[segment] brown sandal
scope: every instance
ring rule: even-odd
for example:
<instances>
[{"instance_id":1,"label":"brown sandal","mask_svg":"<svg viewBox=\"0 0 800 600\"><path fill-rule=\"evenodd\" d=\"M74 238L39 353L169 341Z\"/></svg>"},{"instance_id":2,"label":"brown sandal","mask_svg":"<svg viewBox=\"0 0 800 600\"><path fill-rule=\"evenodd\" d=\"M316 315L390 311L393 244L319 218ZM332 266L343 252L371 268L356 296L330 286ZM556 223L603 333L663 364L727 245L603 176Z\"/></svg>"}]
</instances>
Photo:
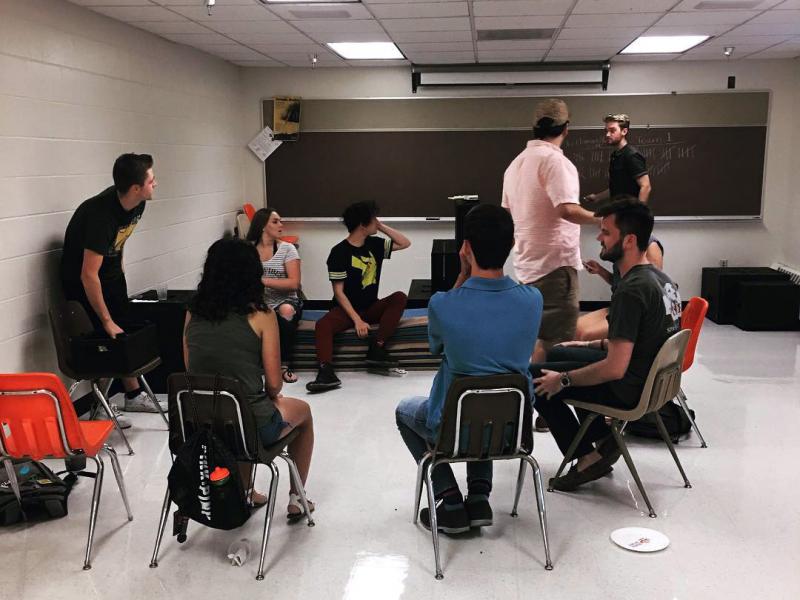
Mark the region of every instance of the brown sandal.
<instances>
[{"instance_id":1,"label":"brown sandal","mask_svg":"<svg viewBox=\"0 0 800 600\"><path fill-rule=\"evenodd\" d=\"M290 367L286 365L282 365L281 369L282 375L282 380L286 383L295 383L298 381L298 377L294 374Z\"/></svg>"}]
</instances>

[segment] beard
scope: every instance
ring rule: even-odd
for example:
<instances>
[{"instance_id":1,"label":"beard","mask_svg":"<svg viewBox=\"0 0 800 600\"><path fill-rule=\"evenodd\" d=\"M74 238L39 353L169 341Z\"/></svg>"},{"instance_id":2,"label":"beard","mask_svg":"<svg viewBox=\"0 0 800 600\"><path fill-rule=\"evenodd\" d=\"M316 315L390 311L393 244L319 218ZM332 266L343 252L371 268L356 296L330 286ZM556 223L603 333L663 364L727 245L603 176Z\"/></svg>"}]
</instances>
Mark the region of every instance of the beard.
<instances>
[{"instance_id":1,"label":"beard","mask_svg":"<svg viewBox=\"0 0 800 600\"><path fill-rule=\"evenodd\" d=\"M615 263L623 257L624 253L622 246L622 240L620 240L610 248L603 248L600 253L600 259L610 262Z\"/></svg>"}]
</instances>

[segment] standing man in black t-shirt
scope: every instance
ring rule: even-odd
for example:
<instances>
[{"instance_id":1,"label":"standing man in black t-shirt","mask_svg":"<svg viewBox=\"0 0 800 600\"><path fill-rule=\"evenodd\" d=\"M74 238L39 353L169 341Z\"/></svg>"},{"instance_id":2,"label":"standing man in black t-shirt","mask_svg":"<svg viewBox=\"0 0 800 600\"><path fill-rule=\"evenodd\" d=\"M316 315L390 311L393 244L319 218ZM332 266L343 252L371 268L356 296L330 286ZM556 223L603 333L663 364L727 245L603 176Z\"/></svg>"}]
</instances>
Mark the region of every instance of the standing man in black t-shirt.
<instances>
[{"instance_id":1,"label":"standing man in black t-shirt","mask_svg":"<svg viewBox=\"0 0 800 600\"><path fill-rule=\"evenodd\" d=\"M680 329L681 303L677 285L647 261L646 251L653 225L653 215L646 205L631 197L621 197L599 210L596 215L602 218L598 239L601 243L601 258L615 263L619 268L621 279L612 296L608 317L609 330L607 339L565 342L552 348L545 363L531 365L535 388L535 407L544 416L562 453L566 453L581 424L563 399L581 400L629 410L637 405L652 363L664 342ZM620 450L603 419L595 419L575 451L576 464L564 475L550 481L551 488L567 491L606 475L620 456ZM587 412L576 408L577 415L583 420Z\"/></svg>"},{"instance_id":2,"label":"standing man in black t-shirt","mask_svg":"<svg viewBox=\"0 0 800 600\"><path fill-rule=\"evenodd\" d=\"M340 386L341 382L335 374L332 363L334 334L354 327L359 338L366 338L369 334L369 324L380 324L377 332L371 339L366 359L368 364L381 367L397 367L398 363L385 349L385 343L395 331L407 303L407 296L401 292L396 292L379 301L378 293L382 264L394 252L408 248L411 243L404 235L379 221L377 217L378 209L374 202L359 202L346 207L342 217L349 233L348 237L332 248L327 261L329 276L333 289L333 309L316 323L315 334L317 356L319 367L317 378L306 386L309 391L316 392L326 391ZM387 238L374 236L378 232L385 234Z\"/></svg>"},{"instance_id":3,"label":"standing man in black t-shirt","mask_svg":"<svg viewBox=\"0 0 800 600\"><path fill-rule=\"evenodd\" d=\"M619 195L628 195L637 198L642 202L647 203L652 190L645 159L640 153L626 141L630 126L630 117L625 114L610 114L605 117L605 144L615 147L611 155L609 169L609 187L604 191L587 195L585 199L590 202L612 199Z\"/></svg>"},{"instance_id":4,"label":"standing man in black t-shirt","mask_svg":"<svg viewBox=\"0 0 800 600\"><path fill-rule=\"evenodd\" d=\"M122 326L128 320L129 302L123 264L123 249L145 210L145 202L151 199L157 184L153 171L153 160L150 155L129 153L118 156L112 170L114 185L85 201L77 208L66 229L60 271L62 286L66 300L80 301L97 330L103 331L112 338L124 332ZM125 411L158 412L145 392L141 390L136 378L122 380L126 390Z\"/></svg>"}]
</instances>

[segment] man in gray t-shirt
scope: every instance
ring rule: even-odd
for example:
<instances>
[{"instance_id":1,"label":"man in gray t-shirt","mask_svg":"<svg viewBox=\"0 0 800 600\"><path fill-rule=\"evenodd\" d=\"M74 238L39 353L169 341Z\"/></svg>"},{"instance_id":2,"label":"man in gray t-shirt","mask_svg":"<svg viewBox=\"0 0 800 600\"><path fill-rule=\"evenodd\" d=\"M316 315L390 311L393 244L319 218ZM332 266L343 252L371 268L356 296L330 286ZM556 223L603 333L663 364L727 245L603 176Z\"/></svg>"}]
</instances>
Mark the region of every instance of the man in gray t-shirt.
<instances>
[{"instance_id":1,"label":"man in gray t-shirt","mask_svg":"<svg viewBox=\"0 0 800 600\"><path fill-rule=\"evenodd\" d=\"M559 447L565 455L581 424L563 399L581 400L629 410L637 404L653 361L664 342L680 329L681 303L676 284L647 260L646 251L653 224L653 215L646 205L631 197L623 197L597 212L602 217L599 238L602 247L601 258L615 263L619 268L621 279L612 297L608 318L610 330L606 339L566 342L556 346L547 354L547 362L530 366L535 380L535 407L547 421ZM582 484L600 478L610 472L621 454L609 428L602 419L596 419L574 452L578 462L568 473L550 481L550 487L569 492ZM588 413L577 408L578 417L582 419Z\"/></svg>"}]
</instances>

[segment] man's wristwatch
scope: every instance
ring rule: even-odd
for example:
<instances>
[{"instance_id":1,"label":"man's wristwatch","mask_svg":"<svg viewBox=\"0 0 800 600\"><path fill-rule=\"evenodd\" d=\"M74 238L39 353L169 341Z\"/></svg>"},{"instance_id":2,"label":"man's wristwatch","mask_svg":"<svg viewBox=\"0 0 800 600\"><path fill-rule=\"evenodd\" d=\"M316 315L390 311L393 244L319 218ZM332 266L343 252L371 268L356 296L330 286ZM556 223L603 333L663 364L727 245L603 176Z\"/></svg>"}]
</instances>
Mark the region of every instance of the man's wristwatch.
<instances>
[{"instance_id":1,"label":"man's wristwatch","mask_svg":"<svg viewBox=\"0 0 800 600\"><path fill-rule=\"evenodd\" d=\"M566 388L570 386L571 384L571 379L568 371L567 371L560 373L560 381L562 388Z\"/></svg>"}]
</instances>

